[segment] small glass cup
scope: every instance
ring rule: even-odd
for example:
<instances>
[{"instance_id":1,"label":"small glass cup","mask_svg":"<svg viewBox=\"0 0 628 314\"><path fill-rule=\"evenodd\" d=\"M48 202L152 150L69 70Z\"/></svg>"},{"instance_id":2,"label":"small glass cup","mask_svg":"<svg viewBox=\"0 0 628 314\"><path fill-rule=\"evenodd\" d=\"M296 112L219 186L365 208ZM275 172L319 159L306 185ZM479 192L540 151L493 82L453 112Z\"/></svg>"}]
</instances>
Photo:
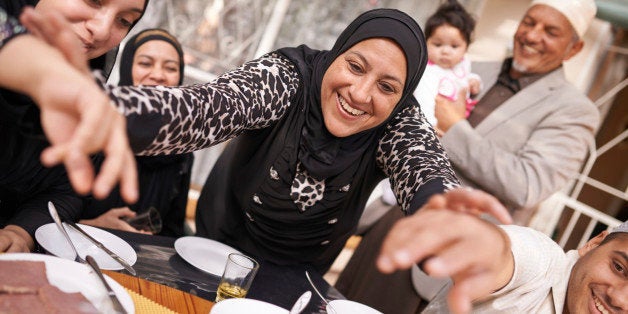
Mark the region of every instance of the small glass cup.
<instances>
[{"instance_id":1,"label":"small glass cup","mask_svg":"<svg viewBox=\"0 0 628 314\"><path fill-rule=\"evenodd\" d=\"M129 218L125 219L127 223L136 229L142 231L147 231L153 234L159 233L162 229L162 220L159 211L155 207L151 207L146 211L139 213L134 217Z\"/></svg>"},{"instance_id":2,"label":"small glass cup","mask_svg":"<svg viewBox=\"0 0 628 314\"><path fill-rule=\"evenodd\" d=\"M226 265L218 287L215 302L219 302L226 299L235 298L244 298L248 291L259 268L259 263L252 258L239 253L231 253L228 256Z\"/></svg>"}]
</instances>

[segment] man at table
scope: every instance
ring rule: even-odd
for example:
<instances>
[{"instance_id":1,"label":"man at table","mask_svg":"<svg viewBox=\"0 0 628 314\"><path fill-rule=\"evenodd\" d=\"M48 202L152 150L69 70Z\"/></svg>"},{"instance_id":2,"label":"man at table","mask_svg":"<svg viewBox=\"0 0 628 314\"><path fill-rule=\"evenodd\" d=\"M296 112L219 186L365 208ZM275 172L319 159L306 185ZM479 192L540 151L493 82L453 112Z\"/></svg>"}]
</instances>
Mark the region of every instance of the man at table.
<instances>
[{"instance_id":1,"label":"man at table","mask_svg":"<svg viewBox=\"0 0 628 314\"><path fill-rule=\"evenodd\" d=\"M432 198L424 210L397 222L384 241L376 266L384 273L391 273L398 269L406 269L419 262L427 273L434 276L453 278L454 284L448 294L448 306L453 313L467 313L471 310L475 313L628 313L628 220L610 232L604 231L590 241L582 248L565 253L551 238L530 228L512 225L498 226L471 215L442 209L447 207L445 199L440 195ZM437 296L436 302L441 301L445 294ZM446 225L447 232L442 231Z\"/></svg>"}]
</instances>

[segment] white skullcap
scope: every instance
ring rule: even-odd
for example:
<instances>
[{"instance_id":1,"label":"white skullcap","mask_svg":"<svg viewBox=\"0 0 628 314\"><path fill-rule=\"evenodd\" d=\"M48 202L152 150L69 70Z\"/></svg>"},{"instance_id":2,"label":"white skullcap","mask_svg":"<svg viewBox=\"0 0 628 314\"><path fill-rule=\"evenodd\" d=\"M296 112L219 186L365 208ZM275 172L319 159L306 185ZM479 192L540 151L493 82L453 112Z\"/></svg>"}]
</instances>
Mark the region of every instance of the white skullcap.
<instances>
[{"instance_id":1,"label":"white skullcap","mask_svg":"<svg viewBox=\"0 0 628 314\"><path fill-rule=\"evenodd\" d=\"M586 31L590 23L595 16L597 8L595 4L594 0L532 0L531 6L541 4L549 6L561 12L569 21L580 38L582 38Z\"/></svg>"},{"instance_id":2,"label":"white skullcap","mask_svg":"<svg viewBox=\"0 0 628 314\"><path fill-rule=\"evenodd\" d=\"M612 229L610 233L614 233L619 232L628 233L628 220L626 221L613 229Z\"/></svg>"}]
</instances>

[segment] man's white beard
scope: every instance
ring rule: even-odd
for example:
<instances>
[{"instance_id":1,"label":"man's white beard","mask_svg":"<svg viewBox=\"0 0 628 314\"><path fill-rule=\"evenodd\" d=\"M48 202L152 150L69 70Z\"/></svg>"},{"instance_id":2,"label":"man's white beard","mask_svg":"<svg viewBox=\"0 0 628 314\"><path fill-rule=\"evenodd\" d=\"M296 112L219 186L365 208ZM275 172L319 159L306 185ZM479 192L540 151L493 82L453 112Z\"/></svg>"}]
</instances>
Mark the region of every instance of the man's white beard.
<instances>
[{"instance_id":1,"label":"man's white beard","mask_svg":"<svg viewBox=\"0 0 628 314\"><path fill-rule=\"evenodd\" d=\"M526 66L519 63L515 60L513 58L512 65L512 69L520 73L525 74L527 70Z\"/></svg>"}]
</instances>

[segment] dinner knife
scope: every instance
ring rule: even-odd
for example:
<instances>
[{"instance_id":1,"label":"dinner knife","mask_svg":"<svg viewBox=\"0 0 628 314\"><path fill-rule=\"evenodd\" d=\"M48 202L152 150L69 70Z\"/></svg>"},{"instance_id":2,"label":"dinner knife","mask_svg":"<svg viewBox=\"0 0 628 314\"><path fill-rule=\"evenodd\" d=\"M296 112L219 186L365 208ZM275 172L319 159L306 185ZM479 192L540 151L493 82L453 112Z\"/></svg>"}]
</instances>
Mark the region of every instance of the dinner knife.
<instances>
[{"instance_id":1,"label":"dinner knife","mask_svg":"<svg viewBox=\"0 0 628 314\"><path fill-rule=\"evenodd\" d=\"M122 305L115 293L109 285L103 275L98 265L93 257L87 254L86 259L87 263L89 264L96 273L101 281L105 287L108 295L112 302L114 311L117 313L127 314L126 309Z\"/></svg>"},{"instance_id":2,"label":"dinner knife","mask_svg":"<svg viewBox=\"0 0 628 314\"><path fill-rule=\"evenodd\" d=\"M95 239L74 222L70 221L66 221L64 222L80 233L91 242L105 252L126 269L130 273L134 276L138 275L137 274L133 267L126 261L118 255L103 245L102 243Z\"/></svg>"}]
</instances>

